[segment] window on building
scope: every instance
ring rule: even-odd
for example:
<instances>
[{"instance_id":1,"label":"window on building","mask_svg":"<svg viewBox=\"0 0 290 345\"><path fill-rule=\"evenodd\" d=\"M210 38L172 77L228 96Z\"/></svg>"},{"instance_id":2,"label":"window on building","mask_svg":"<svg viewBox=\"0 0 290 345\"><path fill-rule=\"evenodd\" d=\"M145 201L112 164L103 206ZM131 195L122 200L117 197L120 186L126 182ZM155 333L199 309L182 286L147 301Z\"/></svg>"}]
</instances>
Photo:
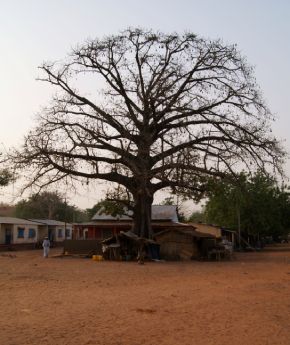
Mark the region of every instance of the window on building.
<instances>
[{"instance_id":1,"label":"window on building","mask_svg":"<svg viewBox=\"0 0 290 345\"><path fill-rule=\"evenodd\" d=\"M63 236L63 229L58 229L58 238L62 238Z\"/></svg>"},{"instance_id":2,"label":"window on building","mask_svg":"<svg viewBox=\"0 0 290 345\"><path fill-rule=\"evenodd\" d=\"M70 238L71 234L71 230L70 229L66 229L65 232L65 236L66 238Z\"/></svg>"},{"instance_id":3,"label":"window on building","mask_svg":"<svg viewBox=\"0 0 290 345\"><path fill-rule=\"evenodd\" d=\"M35 238L36 236L36 230L32 228L29 229L28 238Z\"/></svg>"},{"instance_id":4,"label":"window on building","mask_svg":"<svg viewBox=\"0 0 290 345\"><path fill-rule=\"evenodd\" d=\"M17 231L18 230L17 238L24 238L24 234L25 230L24 228L18 227Z\"/></svg>"}]
</instances>

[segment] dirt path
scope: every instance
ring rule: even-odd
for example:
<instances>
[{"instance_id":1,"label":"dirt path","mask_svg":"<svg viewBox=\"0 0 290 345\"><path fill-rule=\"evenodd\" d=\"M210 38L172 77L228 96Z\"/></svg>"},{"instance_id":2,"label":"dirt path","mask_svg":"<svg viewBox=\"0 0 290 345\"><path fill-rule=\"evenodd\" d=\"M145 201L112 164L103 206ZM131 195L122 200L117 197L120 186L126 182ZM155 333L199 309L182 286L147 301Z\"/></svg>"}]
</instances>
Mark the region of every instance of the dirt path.
<instances>
[{"instance_id":1,"label":"dirt path","mask_svg":"<svg viewBox=\"0 0 290 345\"><path fill-rule=\"evenodd\" d=\"M0 343L4 345L80 345L91 344L114 345L180 345L229 345L267 345L290 345L290 252L273 252L240 254L235 262L146 263L143 267L134 263L110 262L96 262L89 259L56 258L42 259L40 251L12 252L17 257L9 257L10 253L0 253L0 301L1 305L0 322Z\"/></svg>"}]
</instances>

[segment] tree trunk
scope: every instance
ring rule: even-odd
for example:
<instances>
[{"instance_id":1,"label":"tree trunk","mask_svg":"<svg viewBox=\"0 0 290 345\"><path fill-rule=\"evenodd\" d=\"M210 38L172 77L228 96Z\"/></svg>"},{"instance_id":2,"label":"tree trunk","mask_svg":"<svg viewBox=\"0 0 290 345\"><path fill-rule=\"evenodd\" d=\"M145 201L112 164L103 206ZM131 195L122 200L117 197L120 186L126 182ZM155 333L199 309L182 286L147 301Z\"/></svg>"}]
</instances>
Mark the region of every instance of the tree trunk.
<instances>
[{"instance_id":1,"label":"tree trunk","mask_svg":"<svg viewBox=\"0 0 290 345\"><path fill-rule=\"evenodd\" d=\"M148 238L152 238L151 214L151 209L153 200L153 196L148 196L148 195L145 190L141 192L141 194L139 190L139 193L135 196L134 197L134 213L132 231L137 235L141 237Z\"/></svg>"}]
</instances>

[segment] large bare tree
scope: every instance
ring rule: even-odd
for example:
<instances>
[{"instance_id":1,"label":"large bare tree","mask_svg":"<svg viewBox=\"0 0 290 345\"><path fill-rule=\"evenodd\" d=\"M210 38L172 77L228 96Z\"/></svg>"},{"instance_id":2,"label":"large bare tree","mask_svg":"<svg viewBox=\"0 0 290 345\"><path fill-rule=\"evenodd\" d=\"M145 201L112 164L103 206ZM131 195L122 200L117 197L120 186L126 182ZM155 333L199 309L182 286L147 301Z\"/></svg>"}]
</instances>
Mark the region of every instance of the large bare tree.
<instances>
[{"instance_id":1,"label":"large bare tree","mask_svg":"<svg viewBox=\"0 0 290 345\"><path fill-rule=\"evenodd\" d=\"M129 29L118 35L89 41L74 50L63 63L46 63L42 65L43 79L58 90L51 104L40 113L37 126L26 136L23 148L17 152L14 158L17 168L30 168L31 183L42 186L56 182L68 177L72 179L99 179L113 182L124 187L130 194L134 203L134 231L141 236L151 237L151 209L154 193L165 188L171 188L180 192L198 193L203 190L204 183L209 176L221 177L243 169L251 170L277 164L282 154L276 141L270 134L271 114L264 104L251 69L234 46L228 46L219 41L210 41L189 33L183 35L162 33L137 29Z\"/></svg>"}]
</instances>

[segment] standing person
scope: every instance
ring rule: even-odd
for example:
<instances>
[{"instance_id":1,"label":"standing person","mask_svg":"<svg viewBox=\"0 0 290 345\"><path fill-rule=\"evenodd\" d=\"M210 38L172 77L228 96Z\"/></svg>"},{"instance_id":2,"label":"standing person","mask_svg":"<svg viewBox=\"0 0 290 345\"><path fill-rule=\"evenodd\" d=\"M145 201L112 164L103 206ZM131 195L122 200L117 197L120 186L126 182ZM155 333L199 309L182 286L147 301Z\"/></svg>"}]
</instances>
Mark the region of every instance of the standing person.
<instances>
[{"instance_id":1,"label":"standing person","mask_svg":"<svg viewBox=\"0 0 290 345\"><path fill-rule=\"evenodd\" d=\"M45 237L43 242L42 244L43 250L43 254L44 258L47 258L48 256L50 246L50 242L48 238L49 237Z\"/></svg>"}]
</instances>

